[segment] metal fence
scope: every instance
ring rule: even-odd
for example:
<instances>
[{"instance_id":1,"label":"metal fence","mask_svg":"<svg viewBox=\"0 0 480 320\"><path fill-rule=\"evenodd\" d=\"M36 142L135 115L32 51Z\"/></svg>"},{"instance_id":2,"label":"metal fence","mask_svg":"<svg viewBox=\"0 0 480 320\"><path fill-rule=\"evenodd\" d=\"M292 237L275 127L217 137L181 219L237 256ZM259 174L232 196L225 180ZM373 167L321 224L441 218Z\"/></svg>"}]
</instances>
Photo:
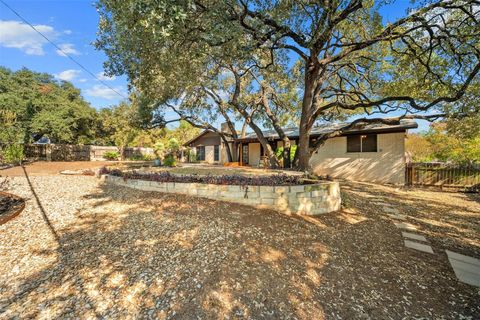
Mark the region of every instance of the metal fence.
<instances>
[{"instance_id":1,"label":"metal fence","mask_svg":"<svg viewBox=\"0 0 480 320\"><path fill-rule=\"evenodd\" d=\"M443 188L454 188L469 191L480 191L480 167L476 166L470 166L452 165L437 163L408 163L406 166L406 185L415 186L433 186Z\"/></svg>"}]
</instances>

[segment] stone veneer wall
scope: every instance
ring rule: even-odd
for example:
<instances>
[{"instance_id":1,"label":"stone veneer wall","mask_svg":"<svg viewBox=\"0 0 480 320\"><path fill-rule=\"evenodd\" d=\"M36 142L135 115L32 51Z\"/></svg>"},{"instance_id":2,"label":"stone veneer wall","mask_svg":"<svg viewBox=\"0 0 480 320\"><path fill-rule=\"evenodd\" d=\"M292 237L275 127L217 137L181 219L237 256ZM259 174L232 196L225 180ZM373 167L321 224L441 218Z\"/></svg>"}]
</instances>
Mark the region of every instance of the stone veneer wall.
<instances>
[{"instance_id":1,"label":"stone veneer wall","mask_svg":"<svg viewBox=\"0 0 480 320\"><path fill-rule=\"evenodd\" d=\"M287 186L253 186L221 185L194 183L176 183L170 182L166 183L151 181L132 179L125 180L121 177L105 175L105 181L110 184L124 186L145 191L155 191L169 193L177 193L208 198L213 199L269 208L289 213L312 215L326 213L339 210L341 205L341 200L339 183L327 181L314 184Z\"/></svg>"}]
</instances>

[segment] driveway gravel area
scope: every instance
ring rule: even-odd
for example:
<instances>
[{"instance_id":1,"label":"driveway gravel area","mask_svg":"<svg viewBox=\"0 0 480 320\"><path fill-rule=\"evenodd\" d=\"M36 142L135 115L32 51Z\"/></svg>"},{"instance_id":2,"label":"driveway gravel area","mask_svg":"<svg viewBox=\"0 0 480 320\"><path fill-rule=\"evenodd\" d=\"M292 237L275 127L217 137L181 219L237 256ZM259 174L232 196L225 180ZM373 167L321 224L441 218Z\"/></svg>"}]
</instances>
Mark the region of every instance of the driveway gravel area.
<instances>
[{"instance_id":1,"label":"driveway gravel area","mask_svg":"<svg viewBox=\"0 0 480 320\"><path fill-rule=\"evenodd\" d=\"M0 319L311 319L480 319L480 289L458 282L445 254L445 249L478 257L480 253L480 205L478 196L430 191L405 190L366 184L342 183L345 206L342 211L315 217L288 216L274 211L186 196L141 191L105 185L93 176L10 176L3 188L27 199L26 208L19 216L0 227ZM395 208L431 242L434 255L405 248L401 231L378 203L384 202Z\"/></svg>"}]
</instances>

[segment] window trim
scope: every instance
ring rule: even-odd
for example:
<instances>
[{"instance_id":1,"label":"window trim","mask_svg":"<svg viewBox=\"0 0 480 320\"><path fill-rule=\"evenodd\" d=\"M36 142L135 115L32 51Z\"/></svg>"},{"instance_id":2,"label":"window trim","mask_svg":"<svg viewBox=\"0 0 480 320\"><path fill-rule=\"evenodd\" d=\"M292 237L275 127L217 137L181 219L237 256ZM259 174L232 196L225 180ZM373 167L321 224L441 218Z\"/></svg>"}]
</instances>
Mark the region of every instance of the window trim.
<instances>
[{"instance_id":1,"label":"window trim","mask_svg":"<svg viewBox=\"0 0 480 320\"><path fill-rule=\"evenodd\" d=\"M378 134L374 133L370 133L372 134L359 134L347 135L346 138L346 153L378 153ZM363 137L367 137L368 136L375 136L375 151L363 151ZM358 151L348 151L348 139L355 137L361 138L360 139L359 143L360 147L360 150Z\"/></svg>"},{"instance_id":2,"label":"window trim","mask_svg":"<svg viewBox=\"0 0 480 320\"><path fill-rule=\"evenodd\" d=\"M205 146L196 146L196 155L197 161L205 161L205 160L206 154L205 156L206 149L205 151ZM203 150L203 159L200 159L199 157L200 153L199 150Z\"/></svg>"}]
</instances>

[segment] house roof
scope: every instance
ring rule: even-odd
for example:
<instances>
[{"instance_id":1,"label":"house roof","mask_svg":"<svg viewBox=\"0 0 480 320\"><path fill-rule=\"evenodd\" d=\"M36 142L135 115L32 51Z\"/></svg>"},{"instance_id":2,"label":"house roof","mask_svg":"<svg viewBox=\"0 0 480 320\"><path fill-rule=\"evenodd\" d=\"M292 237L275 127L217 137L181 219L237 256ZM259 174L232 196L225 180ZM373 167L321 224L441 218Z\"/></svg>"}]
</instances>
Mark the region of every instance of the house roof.
<instances>
[{"instance_id":1,"label":"house roof","mask_svg":"<svg viewBox=\"0 0 480 320\"><path fill-rule=\"evenodd\" d=\"M203 131L193 138L184 143L183 146L187 146L207 133L212 132L213 132L212 130L204 129Z\"/></svg>"},{"instance_id":2,"label":"house roof","mask_svg":"<svg viewBox=\"0 0 480 320\"><path fill-rule=\"evenodd\" d=\"M369 124L356 128L349 129L344 132L345 135L357 133L369 133L392 132L404 131L408 129L413 129L419 127L415 121L405 119L400 121L400 123L395 125L381 124L382 123ZM328 123L314 126L311 131L311 136L315 137L324 134L330 133L349 125L348 121L340 123ZM284 128L285 134L290 138L299 138L299 127L291 127L289 128ZM275 130L263 130L264 137L270 140L274 140L279 139L279 136ZM243 138L236 139L236 141L250 141L258 139L255 132L245 134L247 135ZM206 130L183 145L187 145L204 135L207 132L211 131Z\"/></svg>"},{"instance_id":3,"label":"house roof","mask_svg":"<svg viewBox=\"0 0 480 320\"><path fill-rule=\"evenodd\" d=\"M399 125L390 125L378 123L374 124L368 124L359 128L353 128L345 131L344 134L364 133L405 131L404 130L417 128L418 126L416 122L412 120L401 120ZM318 136L324 134L330 133L349 125L348 121L340 123L331 123L314 126L311 131L311 136ZM299 137L299 127L284 128L284 130L286 135L290 138L295 138ZM274 130L262 131L266 139L279 139L278 133ZM256 133L248 133L244 138L238 139L239 141L257 139Z\"/></svg>"}]
</instances>

